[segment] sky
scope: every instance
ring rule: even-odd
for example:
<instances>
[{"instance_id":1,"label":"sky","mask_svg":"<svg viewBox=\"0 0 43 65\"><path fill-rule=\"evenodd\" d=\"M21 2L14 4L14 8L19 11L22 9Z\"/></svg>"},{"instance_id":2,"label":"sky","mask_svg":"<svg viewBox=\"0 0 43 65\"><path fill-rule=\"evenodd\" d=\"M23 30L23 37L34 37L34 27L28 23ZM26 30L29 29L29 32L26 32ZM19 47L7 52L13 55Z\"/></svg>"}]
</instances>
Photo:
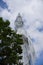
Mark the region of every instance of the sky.
<instances>
[{"instance_id":1,"label":"sky","mask_svg":"<svg viewBox=\"0 0 43 65\"><path fill-rule=\"evenodd\" d=\"M36 57L36 60L35 65L43 65L43 0L0 0L0 17L3 17L4 20L8 19L11 23L10 25L14 30L15 25L14 27L14 22L19 12L20 12L21 15L23 19L25 26L25 28L29 36L31 37L32 43L34 47L37 59Z\"/></svg>"}]
</instances>

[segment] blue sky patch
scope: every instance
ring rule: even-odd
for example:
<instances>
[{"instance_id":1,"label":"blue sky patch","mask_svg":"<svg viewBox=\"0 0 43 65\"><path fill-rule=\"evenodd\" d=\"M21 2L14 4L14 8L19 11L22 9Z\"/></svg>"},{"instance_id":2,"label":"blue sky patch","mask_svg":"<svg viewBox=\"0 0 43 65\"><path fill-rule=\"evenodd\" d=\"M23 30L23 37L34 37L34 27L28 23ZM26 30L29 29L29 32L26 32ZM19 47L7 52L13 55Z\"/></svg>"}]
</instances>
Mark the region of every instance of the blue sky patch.
<instances>
[{"instance_id":1,"label":"blue sky patch","mask_svg":"<svg viewBox=\"0 0 43 65\"><path fill-rule=\"evenodd\" d=\"M40 54L40 56L36 61L35 65L43 65L43 50Z\"/></svg>"},{"instance_id":2,"label":"blue sky patch","mask_svg":"<svg viewBox=\"0 0 43 65\"><path fill-rule=\"evenodd\" d=\"M32 42L35 42L35 39L33 38L31 38Z\"/></svg>"},{"instance_id":3,"label":"blue sky patch","mask_svg":"<svg viewBox=\"0 0 43 65\"><path fill-rule=\"evenodd\" d=\"M43 26L36 29L40 32L43 32Z\"/></svg>"},{"instance_id":4,"label":"blue sky patch","mask_svg":"<svg viewBox=\"0 0 43 65\"><path fill-rule=\"evenodd\" d=\"M9 7L7 5L3 0L2 0L0 0L0 7L4 9Z\"/></svg>"}]
</instances>

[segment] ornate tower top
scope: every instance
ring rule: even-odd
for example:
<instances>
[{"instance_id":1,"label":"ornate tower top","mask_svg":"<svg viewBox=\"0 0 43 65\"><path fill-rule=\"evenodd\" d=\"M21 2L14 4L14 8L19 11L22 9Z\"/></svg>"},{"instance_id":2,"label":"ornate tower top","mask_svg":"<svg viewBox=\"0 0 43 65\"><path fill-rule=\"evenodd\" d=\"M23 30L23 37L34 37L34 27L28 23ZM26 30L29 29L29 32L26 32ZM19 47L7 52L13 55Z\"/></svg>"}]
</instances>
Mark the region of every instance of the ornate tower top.
<instances>
[{"instance_id":1,"label":"ornate tower top","mask_svg":"<svg viewBox=\"0 0 43 65\"><path fill-rule=\"evenodd\" d=\"M20 13L19 13L15 21L15 25L17 28L22 27L23 27L23 21L21 16Z\"/></svg>"}]
</instances>

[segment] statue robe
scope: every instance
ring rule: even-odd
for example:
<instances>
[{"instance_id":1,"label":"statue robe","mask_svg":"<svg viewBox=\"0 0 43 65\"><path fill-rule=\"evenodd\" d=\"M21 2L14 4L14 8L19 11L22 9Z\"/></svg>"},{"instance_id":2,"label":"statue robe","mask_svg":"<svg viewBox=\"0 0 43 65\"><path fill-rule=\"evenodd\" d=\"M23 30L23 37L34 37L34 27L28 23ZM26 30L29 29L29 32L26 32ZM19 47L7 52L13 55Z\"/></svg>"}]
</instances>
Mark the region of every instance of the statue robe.
<instances>
[{"instance_id":1,"label":"statue robe","mask_svg":"<svg viewBox=\"0 0 43 65\"><path fill-rule=\"evenodd\" d=\"M34 57L35 57L34 49L31 43L30 37L28 37L28 36L25 30L21 28L21 29L20 28L17 30L17 34L22 34L22 37L23 37L23 42L24 44L22 45L22 50L23 50L22 56L24 57L22 59L21 62L23 62L23 65L33 65ZM28 38L29 38L29 39Z\"/></svg>"}]
</instances>

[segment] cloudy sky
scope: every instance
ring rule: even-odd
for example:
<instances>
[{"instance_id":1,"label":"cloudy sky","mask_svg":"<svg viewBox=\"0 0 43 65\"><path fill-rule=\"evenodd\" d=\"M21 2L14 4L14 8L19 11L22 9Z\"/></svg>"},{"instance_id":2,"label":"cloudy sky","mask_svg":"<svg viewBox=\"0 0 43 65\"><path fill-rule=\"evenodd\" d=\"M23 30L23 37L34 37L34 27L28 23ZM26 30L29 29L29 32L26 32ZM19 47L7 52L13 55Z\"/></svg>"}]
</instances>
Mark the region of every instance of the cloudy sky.
<instances>
[{"instance_id":1,"label":"cloudy sky","mask_svg":"<svg viewBox=\"0 0 43 65\"><path fill-rule=\"evenodd\" d=\"M25 24L25 28L29 36L30 36L34 46L36 54L37 59L36 60L35 65L43 65L43 0L0 0L0 17L4 17L2 18L6 20L7 19L11 22L10 26L14 29L14 22L16 18L16 17L18 14L20 12Z\"/></svg>"}]
</instances>

